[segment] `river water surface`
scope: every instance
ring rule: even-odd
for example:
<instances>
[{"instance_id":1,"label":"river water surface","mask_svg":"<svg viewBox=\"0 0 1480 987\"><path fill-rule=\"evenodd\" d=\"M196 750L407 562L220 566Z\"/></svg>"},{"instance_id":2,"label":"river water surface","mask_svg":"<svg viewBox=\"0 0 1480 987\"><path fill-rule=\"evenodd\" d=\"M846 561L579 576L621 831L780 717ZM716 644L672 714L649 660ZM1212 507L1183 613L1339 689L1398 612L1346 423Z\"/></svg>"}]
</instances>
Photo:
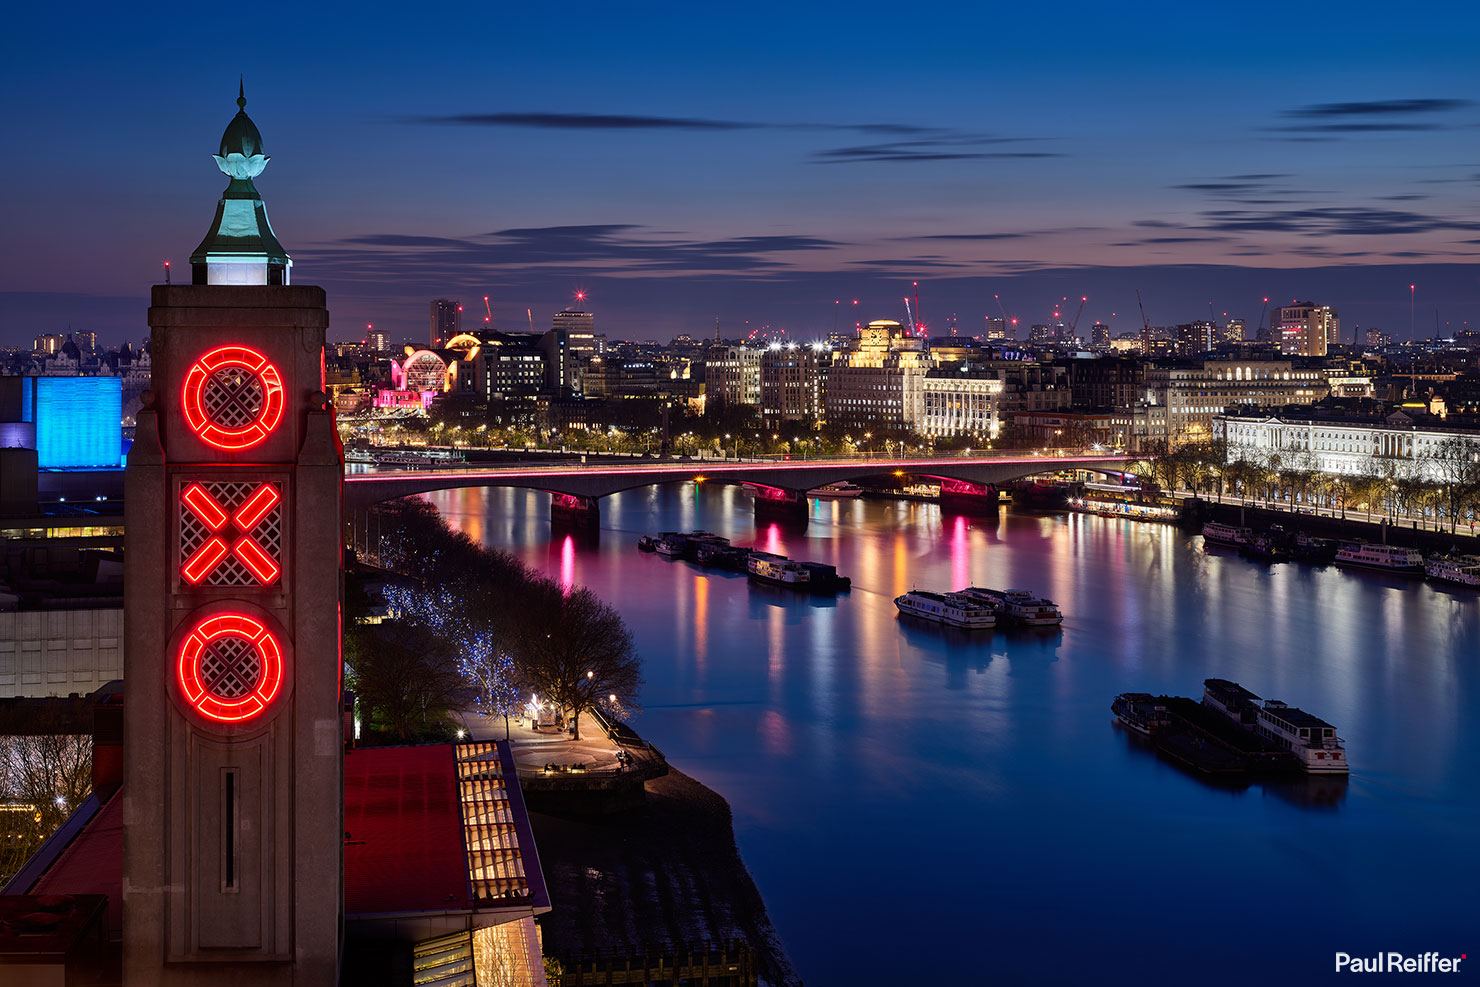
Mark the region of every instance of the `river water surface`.
<instances>
[{"instance_id":1,"label":"river water surface","mask_svg":"<svg viewBox=\"0 0 1480 987\"><path fill-rule=\"evenodd\" d=\"M444 491L429 497L453 524L566 582L588 586L624 613L645 661L644 711L632 722L678 766L725 796L733 807L738 842L789 952L808 985L879 983L1306 983L1333 977L1335 952L1480 953L1478 770L1480 766L1480 604L1473 593L1298 563L1267 567L1212 549L1173 527L1079 515L949 516L928 503L814 500L804 532L759 524L738 487L648 487L605 498L598 545L550 533L547 495L506 489ZM1157 758L1116 725L1108 705L1122 690L1200 696L1204 678L1217 676L1335 723L1354 765L1350 781L1216 788ZM799 596L635 550L637 535L698 526L771 551L835 564L854 587L836 598ZM898 620L891 599L912 588L947 590L971 584L1033 590L1056 600L1067 615L1061 632L952 632Z\"/></svg>"}]
</instances>

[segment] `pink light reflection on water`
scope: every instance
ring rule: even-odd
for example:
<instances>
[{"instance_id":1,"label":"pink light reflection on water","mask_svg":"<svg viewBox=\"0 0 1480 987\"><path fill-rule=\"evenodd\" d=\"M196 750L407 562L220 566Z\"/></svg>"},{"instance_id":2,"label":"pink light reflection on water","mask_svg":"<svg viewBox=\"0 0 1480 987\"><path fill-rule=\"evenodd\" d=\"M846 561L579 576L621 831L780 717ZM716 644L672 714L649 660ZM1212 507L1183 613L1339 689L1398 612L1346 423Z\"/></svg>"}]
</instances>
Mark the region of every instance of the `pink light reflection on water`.
<instances>
[{"instance_id":1,"label":"pink light reflection on water","mask_svg":"<svg viewBox=\"0 0 1480 987\"><path fill-rule=\"evenodd\" d=\"M782 542L779 524L771 523L766 528L764 551L777 554L784 554L784 546Z\"/></svg>"},{"instance_id":2,"label":"pink light reflection on water","mask_svg":"<svg viewBox=\"0 0 1480 987\"><path fill-rule=\"evenodd\" d=\"M567 595L574 589L575 543L572 535L568 534L564 538L561 545L560 570L559 583Z\"/></svg>"},{"instance_id":3,"label":"pink light reflection on water","mask_svg":"<svg viewBox=\"0 0 1480 987\"><path fill-rule=\"evenodd\" d=\"M950 544L952 583L949 589L953 591L959 590L971 585L970 552L970 540L966 519L959 515L955 517Z\"/></svg>"}]
</instances>

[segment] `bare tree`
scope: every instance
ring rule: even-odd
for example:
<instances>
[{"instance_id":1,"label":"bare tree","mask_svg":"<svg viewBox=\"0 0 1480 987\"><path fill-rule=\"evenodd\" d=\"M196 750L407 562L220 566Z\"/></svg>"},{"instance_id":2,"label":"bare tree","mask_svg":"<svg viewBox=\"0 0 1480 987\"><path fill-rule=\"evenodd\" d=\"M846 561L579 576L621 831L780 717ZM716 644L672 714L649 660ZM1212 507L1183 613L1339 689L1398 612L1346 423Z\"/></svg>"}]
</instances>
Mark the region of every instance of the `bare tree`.
<instances>
[{"instance_id":1,"label":"bare tree","mask_svg":"<svg viewBox=\"0 0 1480 987\"><path fill-rule=\"evenodd\" d=\"M84 735L43 734L0 737L0 885L13 876L35 851L71 814L91 791L92 769L92 737Z\"/></svg>"},{"instance_id":2,"label":"bare tree","mask_svg":"<svg viewBox=\"0 0 1480 987\"><path fill-rule=\"evenodd\" d=\"M1468 435L1454 434L1440 443L1434 455L1435 470L1442 493L1443 507L1449 518L1451 534L1455 531L1459 516L1469 509L1480 495L1480 440Z\"/></svg>"},{"instance_id":3,"label":"bare tree","mask_svg":"<svg viewBox=\"0 0 1480 987\"><path fill-rule=\"evenodd\" d=\"M579 717L583 711L617 705L632 710L641 684L640 663L630 633L619 613L584 587L565 593L559 585L547 579L531 590L516 635L515 657L527 682L545 698L565 710L574 722L574 737L579 740Z\"/></svg>"}]
</instances>

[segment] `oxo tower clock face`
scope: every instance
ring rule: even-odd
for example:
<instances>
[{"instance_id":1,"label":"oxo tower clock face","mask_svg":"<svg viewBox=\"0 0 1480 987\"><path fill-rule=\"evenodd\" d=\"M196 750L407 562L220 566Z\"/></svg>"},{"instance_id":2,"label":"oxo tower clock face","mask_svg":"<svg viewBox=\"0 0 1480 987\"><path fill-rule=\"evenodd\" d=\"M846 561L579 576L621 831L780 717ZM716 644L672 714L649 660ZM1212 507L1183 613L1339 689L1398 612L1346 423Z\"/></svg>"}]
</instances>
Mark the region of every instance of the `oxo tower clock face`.
<instances>
[{"instance_id":1,"label":"oxo tower clock face","mask_svg":"<svg viewBox=\"0 0 1480 987\"><path fill-rule=\"evenodd\" d=\"M246 346L224 345L209 351L192 365L186 375L182 391L182 406L185 419L192 432L207 444L226 451L240 451L252 448L266 439L279 424L284 412L285 392L280 371L265 356Z\"/></svg>"}]
</instances>

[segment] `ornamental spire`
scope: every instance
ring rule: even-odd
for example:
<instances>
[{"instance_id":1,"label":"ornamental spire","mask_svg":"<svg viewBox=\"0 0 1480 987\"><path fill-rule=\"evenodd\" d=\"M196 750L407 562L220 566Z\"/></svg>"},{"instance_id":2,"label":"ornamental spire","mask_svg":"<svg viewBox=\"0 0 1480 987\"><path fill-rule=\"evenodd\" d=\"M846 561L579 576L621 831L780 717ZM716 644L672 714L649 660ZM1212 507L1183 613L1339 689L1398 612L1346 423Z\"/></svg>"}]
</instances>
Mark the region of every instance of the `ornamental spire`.
<instances>
[{"instance_id":1,"label":"ornamental spire","mask_svg":"<svg viewBox=\"0 0 1480 987\"><path fill-rule=\"evenodd\" d=\"M245 110L244 78L239 78L238 111L224 131L217 154L213 155L219 169L231 180L219 203L211 229L191 257L193 284L287 284L292 261L271 230L263 201L252 180L263 172L270 158L264 154L261 134Z\"/></svg>"}]
</instances>

